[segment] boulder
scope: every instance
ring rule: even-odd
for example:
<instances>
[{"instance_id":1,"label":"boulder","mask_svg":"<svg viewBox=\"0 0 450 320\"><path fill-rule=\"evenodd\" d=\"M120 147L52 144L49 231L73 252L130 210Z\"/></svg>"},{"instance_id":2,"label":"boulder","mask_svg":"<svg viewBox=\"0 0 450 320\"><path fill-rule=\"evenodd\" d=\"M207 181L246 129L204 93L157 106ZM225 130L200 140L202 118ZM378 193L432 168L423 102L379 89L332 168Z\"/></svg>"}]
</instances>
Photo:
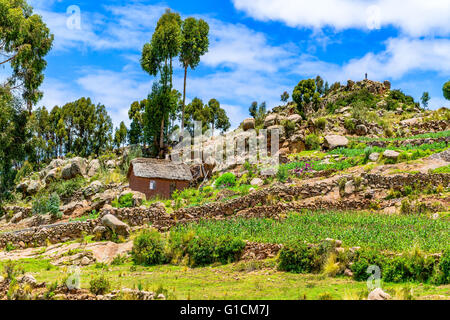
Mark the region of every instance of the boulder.
<instances>
[{"instance_id":1,"label":"boulder","mask_svg":"<svg viewBox=\"0 0 450 320\"><path fill-rule=\"evenodd\" d=\"M75 201L61 207L61 211L65 214L63 215L72 215L77 209L84 208L89 206L89 204L85 199L84 201L78 202Z\"/></svg>"},{"instance_id":2,"label":"boulder","mask_svg":"<svg viewBox=\"0 0 450 320\"><path fill-rule=\"evenodd\" d=\"M287 120L297 124L298 122L299 124L302 120L302 117L301 116L297 114L294 114L290 116L287 119Z\"/></svg>"},{"instance_id":3,"label":"boulder","mask_svg":"<svg viewBox=\"0 0 450 320\"><path fill-rule=\"evenodd\" d=\"M388 159L397 160L400 155L401 154L397 152L392 150L387 150L383 153L383 157Z\"/></svg>"},{"instance_id":4,"label":"boulder","mask_svg":"<svg viewBox=\"0 0 450 320\"><path fill-rule=\"evenodd\" d=\"M37 193L42 187L41 183L40 182L35 180L31 180L28 185L27 188L27 192L32 195Z\"/></svg>"},{"instance_id":5,"label":"boulder","mask_svg":"<svg viewBox=\"0 0 450 320\"><path fill-rule=\"evenodd\" d=\"M276 114L270 114L272 115L268 115L265 119L264 126L266 128L276 125L278 121L278 115Z\"/></svg>"},{"instance_id":6,"label":"boulder","mask_svg":"<svg viewBox=\"0 0 450 320\"><path fill-rule=\"evenodd\" d=\"M49 184L53 181L57 180L58 176L58 171L56 167L55 169L51 169L46 175L44 179L44 181L47 183L45 184Z\"/></svg>"},{"instance_id":7,"label":"boulder","mask_svg":"<svg viewBox=\"0 0 450 320\"><path fill-rule=\"evenodd\" d=\"M87 175L90 177L92 177L98 173L101 167L100 161L97 159L95 159L90 162L88 172L87 170Z\"/></svg>"},{"instance_id":8,"label":"boulder","mask_svg":"<svg viewBox=\"0 0 450 320\"><path fill-rule=\"evenodd\" d=\"M94 236L94 240L96 241L109 240L110 237L108 236L110 235L107 228L104 226L96 226L93 231Z\"/></svg>"},{"instance_id":9,"label":"boulder","mask_svg":"<svg viewBox=\"0 0 450 320\"><path fill-rule=\"evenodd\" d=\"M359 125L357 126L356 127L356 134L359 136L363 136L367 135L368 132L368 128L364 125Z\"/></svg>"},{"instance_id":10,"label":"boulder","mask_svg":"<svg viewBox=\"0 0 450 320\"><path fill-rule=\"evenodd\" d=\"M346 147L348 145L349 141L346 137L337 135L327 135L329 136L325 136L324 147L331 150L342 147Z\"/></svg>"},{"instance_id":11,"label":"boulder","mask_svg":"<svg viewBox=\"0 0 450 320\"><path fill-rule=\"evenodd\" d=\"M372 162L377 162L379 158L380 154L375 152L376 153L371 153L369 156L369 160Z\"/></svg>"},{"instance_id":12,"label":"boulder","mask_svg":"<svg viewBox=\"0 0 450 320\"><path fill-rule=\"evenodd\" d=\"M260 175L262 177L275 177L277 174L277 169L275 168L266 168L261 170Z\"/></svg>"},{"instance_id":13,"label":"boulder","mask_svg":"<svg viewBox=\"0 0 450 320\"><path fill-rule=\"evenodd\" d=\"M271 131L274 130L278 130L279 134L279 136L280 138L284 136L285 130L283 126L279 125L272 125L274 126L267 127L268 133L269 134L271 134Z\"/></svg>"},{"instance_id":14,"label":"boulder","mask_svg":"<svg viewBox=\"0 0 450 320\"><path fill-rule=\"evenodd\" d=\"M27 273L17 278L18 283L23 284L21 285L27 284L33 288L34 288L37 286L37 282L36 280L31 274Z\"/></svg>"},{"instance_id":15,"label":"boulder","mask_svg":"<svg viewBox=\"0 0 450 320\"><path fill-rule=\"evenodd\" d=\"M70 160L69 163L64 166L62 170L61 175L63 179L68 180L74 178L78 176L84 176L86 173L86 163L85 159L78 157L75 158Z\"/></svg>"},{"instance_id":16,"label":"boulder","mask_svg":"<svg viewBox=\"0 0 450 320\"><path fill-rule=\"evenodd\" d=\"M17 213L10 219L10 223L15 224L21 221L22 219L23 221L23 214L21 211Z\"/></svg>"},{"instance_id":17,"label":"boulder","mask_svg":"<svg viewBox=\"0 0 450 320\"><path fill-rule=\"evenodd\" d=\"M49 171L63 166L64 164L64 160L60 159L53 159L47 167L47 168Z\"/></svg>"},{"instance_id":18,"label":"boulder","mask_svg":"<svg viewBox=\"0 0 450 320\"><path fill-rule=\"evenodd\" d=\"M376 289L369 293L368 300L390 300L391 298L391 296L383 291L381 288L376 288Z\"/></svg>"},{"instance_id":19,"label":"boulder","mask_svg":"<svg viewBox=\"0 0 450 320\"><path fill-rule=\"evenodd\" d=\"M28 181L24 181L20 183L16 186L16 190L19 192L26 193L27 191L28 186L29 182Z\"/></svg>"},{"instance_id":20,"label":"boulder","mask_svg":"<svg viewBox=\"0 0 450 320\"><path fill-rule=\"evenodd\" d=\"M146 195L140 192L129 189L126 189L120 193L119 198L123 196L128 194L132 194L133 195L132 197L133 207L138 207L142 205L142 204L146 199Z\"/></svg>"},{"instance_id":21,"label":"boulder","mask_svg":"<svg viewBox=\"0 0 450 320\"><path fill-rule=\"evenodd\" d=\"M250 184L253 186L262 186L264 185L264 181L262 179L258 178L254 178L254 180L253 178Z\"/></svg>"},{"instance_id":22,"label":"boulder","mask_svg":"<svg viewBox=\"0 0 450 320\"><path fill-rule=\"evenodd\" d=\"M107 227L112 230L112 231L118 235L127 237L128 236L130 232L130 228L128 225L121 221L116 217L110 214L106 214L106 215L102 217L101 221L103 226Z\"/></svg>"},{"instance_id":23,"label":"boulder","mask_svg":"<svg viewBox=\"0 0 450 320\"><path fill-rule=\"evenodd\" d=\"M97 180L93 182L85 189L84 189L83 193L85 197L90 197L98 193L103 192L104 188L105 188L104 184L100 181Z\"/></svg>"},{"instance_id":24,"label":"boulder","mask_svg":"<svg viewBox=\"0 0 450 320\"><path fill-rule=\"evenodd\" d=\"M116 161L112 160L108 160L105 164L106 168L111 169L115 169L117 165Z\"/></svg>"},{"instance_id":25,"label":"boulder","mask_svg":"<svg viewBox=\"0 0 450 320\"><path fill-rule=\"evenodd\" d=\"M243 121L242 126L243 130L246 131L253 129L255 129L255 119L253 118L248 118Z\"/></svg>"}]
</instances>

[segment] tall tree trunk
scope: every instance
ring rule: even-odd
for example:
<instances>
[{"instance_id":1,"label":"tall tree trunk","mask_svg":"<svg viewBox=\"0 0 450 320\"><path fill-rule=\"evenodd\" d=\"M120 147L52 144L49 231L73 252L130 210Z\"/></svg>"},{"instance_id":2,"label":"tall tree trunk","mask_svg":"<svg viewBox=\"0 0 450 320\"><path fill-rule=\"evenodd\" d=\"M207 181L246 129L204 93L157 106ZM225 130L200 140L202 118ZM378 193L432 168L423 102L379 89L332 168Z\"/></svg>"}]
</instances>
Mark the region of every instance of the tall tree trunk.
<instances>
[{"instance_id":1,"label":"tall tree trunk","mask_svg":"<svg viewBox=\"0 0 450 320\"><path fill-rule=\"evenodd\" d=\"M214 132L215 126L214 125L214 121L210 124L212 124L212 136L214 136Z\"/></svg>"},{"instance_id":2,"label":"tall tree trunk","mask_svg":"<svg viewBox=\"0 0 450 320\"><path fill-rule=\"evenodd\" d=\"M183 95L182 112L182 117L181 128L182 134L184 130L185 114L185 107L186 91L187 73L188 66L185 66L184 79L184 86ZM181 139L180 140L181 142Z\"/></svg>"},{"instance_id":3,"label":"tall tree trunk","mask_svg":"<svg viewBox=\"0 0 450 320\"><path fill-rule=\"evenodd\" d=\"M163 115L161 123L160 141L159 145L160 151L160 157L162 158L164 152L163 147L164 149L164 128L165 120Z\"/></svg>"}]
</instances>

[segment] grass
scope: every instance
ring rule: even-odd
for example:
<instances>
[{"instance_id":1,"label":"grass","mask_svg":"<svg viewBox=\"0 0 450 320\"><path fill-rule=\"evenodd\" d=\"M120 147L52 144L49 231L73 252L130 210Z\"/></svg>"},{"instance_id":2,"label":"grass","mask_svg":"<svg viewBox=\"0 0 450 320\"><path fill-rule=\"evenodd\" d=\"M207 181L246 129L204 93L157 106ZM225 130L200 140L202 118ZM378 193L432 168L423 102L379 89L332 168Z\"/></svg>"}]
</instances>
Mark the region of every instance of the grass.
<instances>
[{"instance_id":1,"label":"grass","mask_svg":"<svg viewBox=\"0 0 450 320\"><path fill-rule=\"evenodd\" d=\"M326 238L341 239L347 247L358 246L400 252L409 250L415 246L427 252L440 252L450 244L450 219L432 220L426 217L413 215L403 216L397 216L370 213L366 212L314 212L308 211L300 214L290 214L284 221L277 221L270 219L239 219L223 221L203 221L197 224L192 224L185 226L177 226L176 231L187 231L192 229L198 234L208 234L213 236L230 235L246 240L265 243L285 243L291 241L306 241L310 243L316 243Z\"/></svg>"},{"instance_id":2,"label":"grass","mask_svg":"<svg viewBox=\"0 0 450 320\"><path fill-rule=\"evenodd\" d=\"M224 266L197 268L193 269L181 266L173 266L169 265L149 267L133 266L129 263L116 266L109 266L108 270L98 269L95 265L82 268L80 280L82 288L88 289L90 280L103 273L111 283L111 289L132 288L153 291L163 290L169 299L198 300L290 300L308 299L312 300L327 296L334 300L367 298L368 291L366 282L357 282L347 278L331 278L323 275L299 274L293 274L276 271L275 261L259 261L241 262ZM48 270L44 267L40 269L24 264L21 259L18 263L23 267L25 272L31 272L38 282L52 283L57 279L60 284L64 277L66 268L62 267ZM432 286L412 283L406 285L413 290L414 296L419 298L431 295L449 295L450 286ZM393 296L405 288L404 284L382 283L382 288Z\"/></svg>"},{"instance_id":3,"label":"grass","mask_svg":"<svg viewBox=\"0 0 450 320\"><path fill-rule=\"evenodd\" d=\"M433 169L433 173L438 173L436 174L443 173L450 173L450 165L442 167L441 167L434 170Z\"/></svg>"}]
</instances>

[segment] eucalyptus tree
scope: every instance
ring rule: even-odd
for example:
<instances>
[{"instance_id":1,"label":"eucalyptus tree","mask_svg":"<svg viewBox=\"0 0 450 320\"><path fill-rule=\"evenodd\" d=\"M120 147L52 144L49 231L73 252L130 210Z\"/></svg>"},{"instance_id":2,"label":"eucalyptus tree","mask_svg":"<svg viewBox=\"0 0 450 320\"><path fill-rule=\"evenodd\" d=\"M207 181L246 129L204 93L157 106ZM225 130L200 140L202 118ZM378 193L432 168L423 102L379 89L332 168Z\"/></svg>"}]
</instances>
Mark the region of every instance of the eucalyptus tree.
<instances>
[{"instance_id":1,"label":"eucalyptus tree","mask_svg":"<svg viewBox=\"0 0 450 320\"><path fill-rule=\"evenodd\" d=\"M40 16L33 13L32 7L28 5L25 0L0 0L0 66L9 64L11 68L11 74L2 86L11 92L15 90L20 90L23 98L27 104L29 112L31 115L32 106L42 98L43 93L38 90L44 79L43 71L45 70L47 64L44 58L51 49L54 38Z\"/></svg>"},{"instance_id":2,"label":"eucalyptus tree","mask_svg":"<svg viewBox=\"0 0 450 320\"><path fill-rule=\"evenodd\" d=\"M231 126L230 121L226 113L226 112L221 106L219 101L215 99L211 99L208 103L209 111L210 116L209 121L211 123L212 135L214 135L214 131L215 129L219 129L223 132L227 131Z\"/></svg>"},{"instance_id":3,"label":"eucalyptus tree","mask_svg":"<svg viewBox=\"0 0 450 320\"><path fill-rule=\"evenodd\" d=\"M160 115L159 142L155 144L159 149L161 157L164 144L164 139L165 125L168 121L168 117L172 107L173 69L173 59L180 53L181 35L181 16L177 13L173 13L168 9L161 17L158 22L155 31L152 36L151 42L144 45L141 60L141 65L144 71L153 76L160 75L159 86L153 88L155 91L153 96L158 98L157 100L161 102L158 106ZM155 115L147 115L145 116L153 121L146 121L147 125L155 125L153 120ZM146 109L155 111L153 107ZM156 131L147 129L147 132Z\"/></svg>"},{"instance_id":4,"label":"eucalyptus tree","mask_svg":"<svg viewBox=\"0 0 450 320\"><path fill-rule=\"evenodd\" d=\"M189 66L193 70L199 65L201 57L208 52L209 46L209 26L207 22L201 19L198 20L192 17L191 17L184 20L181 27L181 38L180 61L184 69L184 84L183 91L182 114L181 118L182 120L181 129L184 130L184 120L186 92L187 76Z\"/></svg>"}]
</instances>

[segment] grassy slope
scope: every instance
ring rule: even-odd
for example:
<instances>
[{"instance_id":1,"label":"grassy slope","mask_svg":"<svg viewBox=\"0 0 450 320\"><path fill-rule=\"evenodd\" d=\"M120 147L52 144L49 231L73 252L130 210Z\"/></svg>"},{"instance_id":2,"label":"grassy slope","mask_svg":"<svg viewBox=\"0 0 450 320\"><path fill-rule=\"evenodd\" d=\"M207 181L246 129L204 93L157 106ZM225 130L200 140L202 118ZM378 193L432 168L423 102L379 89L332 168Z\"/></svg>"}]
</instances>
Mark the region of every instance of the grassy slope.
<instances>
[{"instance_id":1,"label":"grassy slope","mask_svg":"<svg viewBox=\"0 0 450 320\"><path fill-rule=\"evenodd\" d=\"M222 266L191 269L186 267L176 266L134 267L130 264L109 267L108 271L92 266L81 269L81 288L89 288L89 282L93 276L105 274L112 284L112 289L125 288L140 288L144 290L155 291L161 287L166 290L169 299L217 299L221 300L244 299L294 300L303 299L319 299L326 295L330 295L332 299L357 299L361 297L366 298L368 293L366 282L358 282L345 278L330 278L320 275L299 275L275 271L273 260L263 262L243 262ZM400 293L403 288L413 289L414 296L418 298L433 295L450 295L450 285L437 287L413 283L411 284L383 284L382 288L395 297L402 298ZM21 263L25 270L31 272L39 282L43 281L50 283L57 280L61 283L64 276L64 268L48 268L45 261L30 260Z\"/></svg>"}]
</instances>

